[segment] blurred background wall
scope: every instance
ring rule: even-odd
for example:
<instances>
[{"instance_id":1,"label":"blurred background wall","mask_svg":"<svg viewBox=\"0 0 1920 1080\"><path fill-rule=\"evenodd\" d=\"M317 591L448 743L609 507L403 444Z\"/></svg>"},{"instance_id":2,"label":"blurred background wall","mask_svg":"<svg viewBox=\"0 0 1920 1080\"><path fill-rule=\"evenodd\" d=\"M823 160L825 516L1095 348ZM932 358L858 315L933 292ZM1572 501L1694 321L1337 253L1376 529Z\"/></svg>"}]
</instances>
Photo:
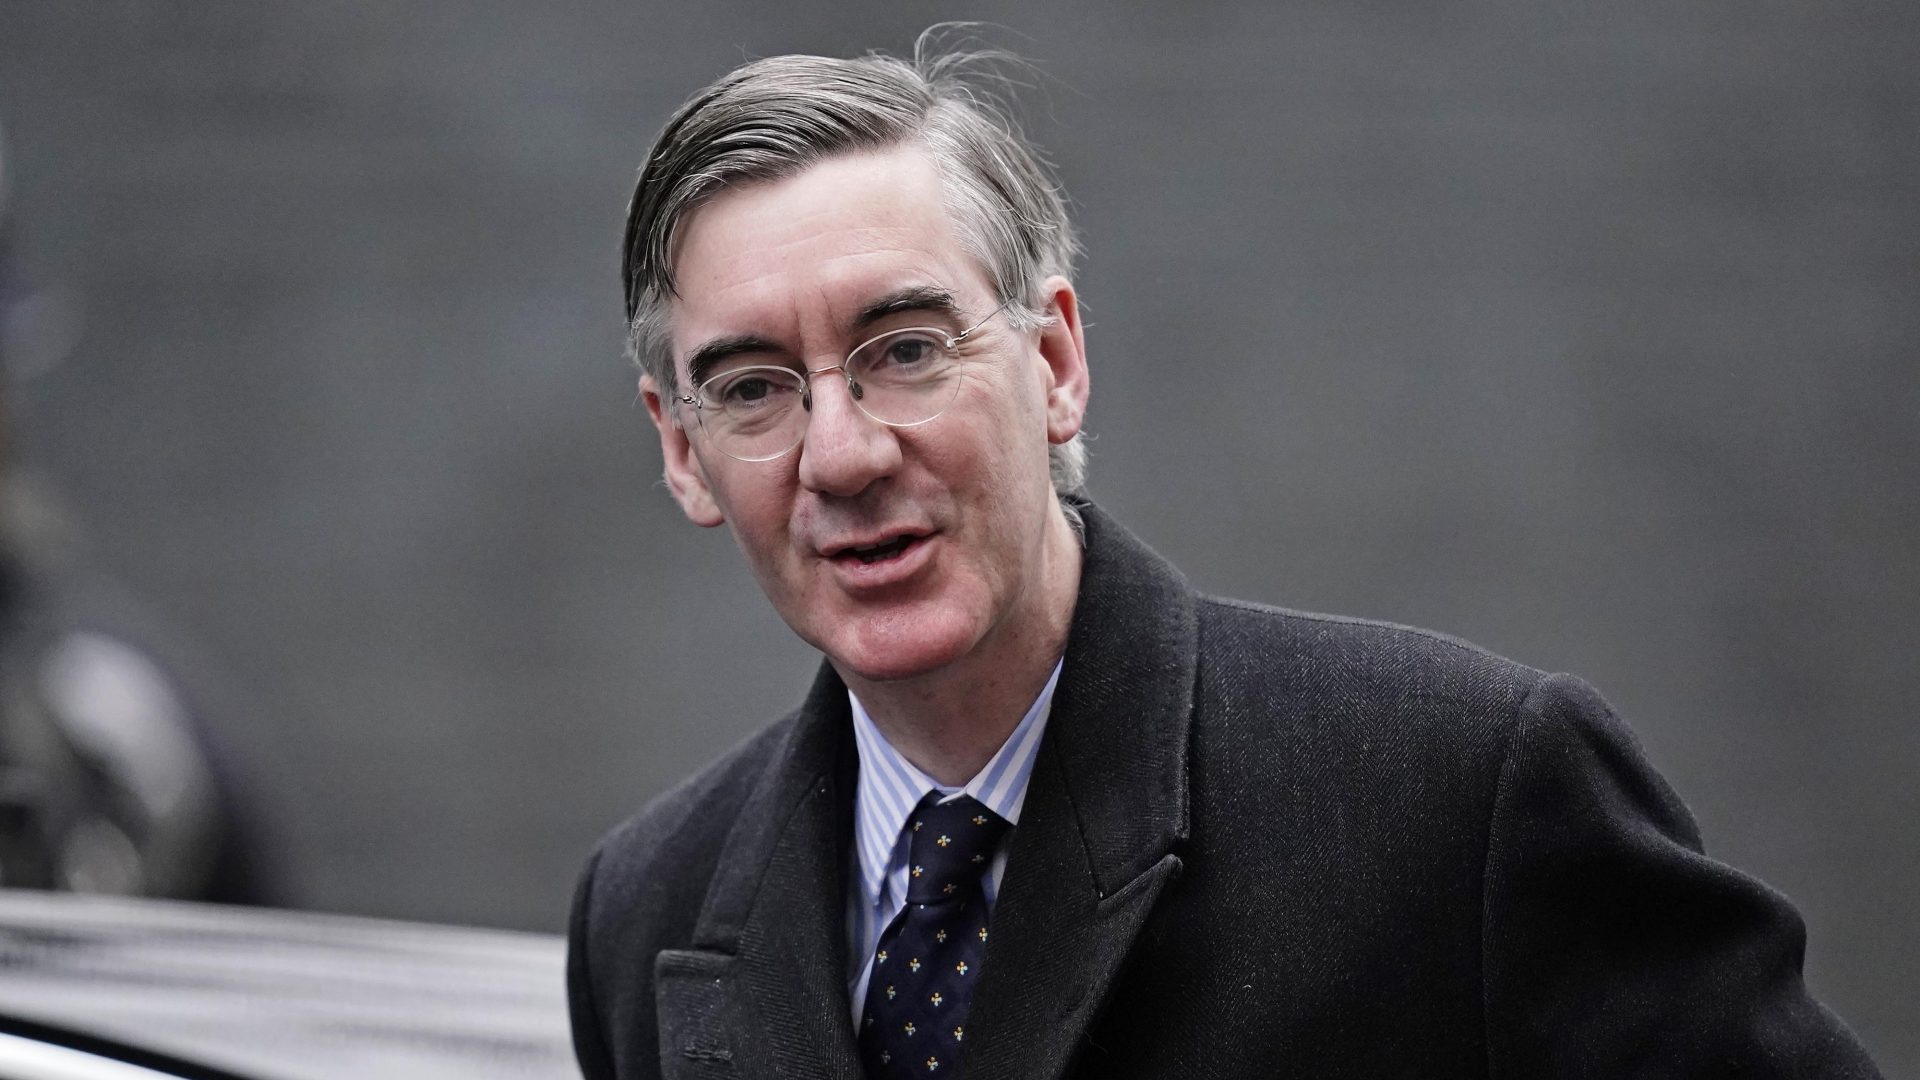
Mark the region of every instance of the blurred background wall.
<instances>
[{"instance_id":1,"label":"blurred background wall","mask_svg":"<svg viewBox=\"0 0 1920 1080\"><path fill-rule=\"evenodd\" d=\"M1088 2L727 5L5 2L0 4L0 97L23 265L83 332L60 364L23 363L10 392L16 453L58 491L98 565L126 585L218 706L208 716L250 785L255 825L277 857L282 903L338 910L557 930L578 862L601 829L796 701L814 662L759 597L725 534L689 527L656 482L659 459L621 354L616 241L633 168L676 102L744 57L902 48L937 18L993 19L1048 75L1024 100L1072 195L1089 252L1081 277L1095 371L1093 493L1208 590L1436 627L1599 684L1698 814L1711 851L1784 889L1809 920L1811 982L1861 1032L1891 1074L1920 1071L1912 982L1920 969L1920 300L1920 29L1913 5L1611 5L1585 15L1510 0L1473 5L1251 3L1121 8Z\"/></svg>"}]
</instances>

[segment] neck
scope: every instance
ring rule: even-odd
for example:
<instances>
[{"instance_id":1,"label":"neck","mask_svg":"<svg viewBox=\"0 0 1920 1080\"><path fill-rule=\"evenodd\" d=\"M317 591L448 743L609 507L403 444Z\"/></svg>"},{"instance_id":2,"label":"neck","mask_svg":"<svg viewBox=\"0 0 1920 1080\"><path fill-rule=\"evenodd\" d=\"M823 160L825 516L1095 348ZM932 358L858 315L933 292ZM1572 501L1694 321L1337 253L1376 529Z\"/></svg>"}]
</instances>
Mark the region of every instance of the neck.
<instances>
[{"instance_id":1,"label":"neck","mask_svg":"<svg viewBox=\"0 0 1920 1080\"><path fill-rule=\"evenodd\" d=\"M896 751L943 786L964 786L992 759L1041 692L1064 650L1079 585L1082 552L1078 541L1057 506L1052 508L1039 582L1022 596L1022 604L965 656L942 668L906 679L874 681L840 669L841 676Z\"/></svg>"}]
</instances>

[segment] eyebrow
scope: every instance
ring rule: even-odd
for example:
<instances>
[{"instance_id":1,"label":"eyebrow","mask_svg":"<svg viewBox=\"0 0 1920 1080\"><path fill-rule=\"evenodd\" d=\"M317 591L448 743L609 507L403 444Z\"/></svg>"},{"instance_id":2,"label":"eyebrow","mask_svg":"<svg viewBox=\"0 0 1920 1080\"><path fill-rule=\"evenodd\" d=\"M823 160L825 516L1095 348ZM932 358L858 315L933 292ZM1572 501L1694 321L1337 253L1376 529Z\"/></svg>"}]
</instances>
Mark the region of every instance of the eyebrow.
<instances>
[{"instance_id":1,"label":"eyebrow","mask_svg":"<svg viewBox=\"0 0 1920 1080\"><path fill-rule=\"evenodd\" d=\"M936 286L915 284L884 295L863 307L853 319L851 328L856 334L892 315L916 311L938 314L957 319L960 313L952 291ZM691 352L687 361L689 384L697 387L723 362L735 356L755 354L777 354L786 351L775 342L755 334L736 334L715 338L703 343Z\"/></svg>"},{"instance_id":2,"label":"eyebrow","mask_svg":"<svg viewBox=\"0 0 1920 1080\"><path fill-rule=\"evenodd\" d=\"M921 311L935 313L957 318L959 314L957 303L951 291L937 286L921 285L905 287L878 299L864 307L854 319L853 329L863 331L887 316L908 311Z\"/></svg>"},{"instance_id":3,"label":"eyebrow","mask_svg":"<svg viewBox=\"0 0 1920 1080\"><path fill-rule=\"evenodd\" d=\"M690 355L688 361L689 384L694 387L700 386L712 370L722 362L734 356L746 354L775 353L781 351L779 346L765 338L751 334L738 334L712 339L696 348Z\"/></svg>"}]
</instances>

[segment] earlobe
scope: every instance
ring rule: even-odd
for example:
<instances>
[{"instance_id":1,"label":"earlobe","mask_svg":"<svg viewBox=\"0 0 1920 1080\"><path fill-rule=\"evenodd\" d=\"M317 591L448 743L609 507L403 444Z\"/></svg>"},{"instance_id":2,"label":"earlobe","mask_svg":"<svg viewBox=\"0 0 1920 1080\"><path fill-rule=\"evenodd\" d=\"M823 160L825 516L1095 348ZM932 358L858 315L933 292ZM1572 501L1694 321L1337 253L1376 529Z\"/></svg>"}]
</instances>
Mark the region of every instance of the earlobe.
<instances>
[{"instance_id":1,"label":"earlobe","mask_svg":"<svg viewBox=\"0 0 1920 1080\"><path fill-rule=\"evenodd\" d=\"M1065 278L1055 275L1042 285L1046 301L1045 313L1051 317L1051 322L1040 330L1039 349L1046 366L1048 380L1046 410L1048 437L1052 444L1065 444L1081 431L1090 392L1090 380L1083 331L1074 288Z\"/></svg>"},{"instance_id":2,"label":"earlobe","mask_svg":"<svg viewBox=\"0 0 1920 1080\"><path fill-rule=\"evenodd\" d=\"M725 521L705 475L704 468L693 450L687 431L674 420L673 405L663 400L652 376L642 375L640 382L640 393L659 435L665 467L664 476L669 489L690 521L703 527L717 527Z\"/></svg>"}]
</instances>

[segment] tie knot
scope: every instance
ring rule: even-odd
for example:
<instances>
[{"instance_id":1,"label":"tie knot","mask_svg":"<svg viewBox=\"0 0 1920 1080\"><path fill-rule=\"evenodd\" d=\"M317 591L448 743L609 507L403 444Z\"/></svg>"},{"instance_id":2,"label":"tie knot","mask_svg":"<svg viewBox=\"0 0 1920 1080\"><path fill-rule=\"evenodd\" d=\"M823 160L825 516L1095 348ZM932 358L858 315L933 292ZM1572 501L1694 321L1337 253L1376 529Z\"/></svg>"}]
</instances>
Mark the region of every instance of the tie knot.
<instances>
[{"instance_id":1,"label":"tie knot","mask_svg":"<svg viewBox=\"0 0 1920 1080\"><path fill-rule=\"evenodd\" d=\"M911 830L908 900L915 903L932 903L967 894L990 863L996 845L1011 825L971 796L961 795L943 803L943 796L936 791L925 797L910 816L907 827Z\"/></svg>"}]
</instances>

